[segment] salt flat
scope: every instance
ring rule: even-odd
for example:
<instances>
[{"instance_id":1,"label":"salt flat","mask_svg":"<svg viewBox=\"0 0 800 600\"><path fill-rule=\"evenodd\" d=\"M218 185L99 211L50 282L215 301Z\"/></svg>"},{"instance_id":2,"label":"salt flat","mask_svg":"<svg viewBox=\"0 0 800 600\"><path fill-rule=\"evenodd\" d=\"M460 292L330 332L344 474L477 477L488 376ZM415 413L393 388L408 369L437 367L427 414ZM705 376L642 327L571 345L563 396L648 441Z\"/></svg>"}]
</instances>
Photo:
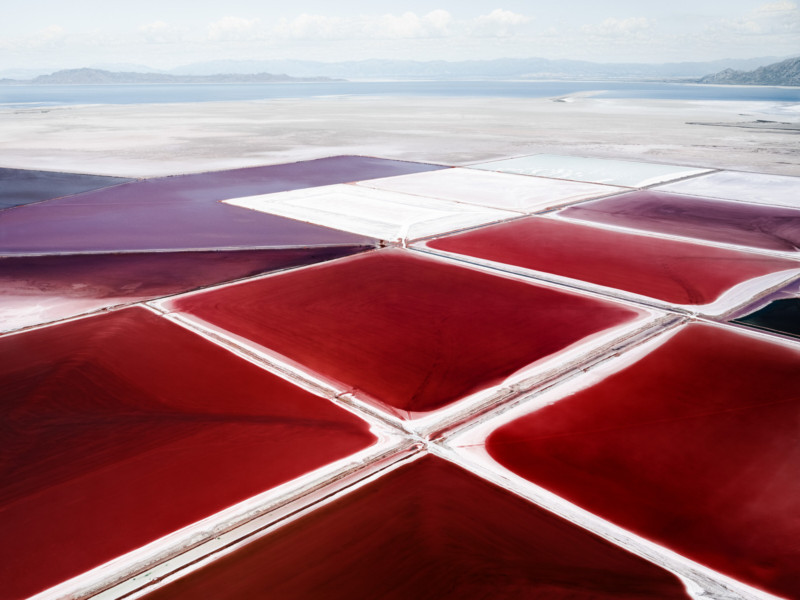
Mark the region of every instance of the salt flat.
<instances>
[{"instance_id":1,"label":"salt flat","mask_svg":"<svg viewBox=\"0 0 800 600\"><path fill-rule=\"evenodd\" d=\"M537 153L568 154L800 176L800 152L797 129L765 129L740 125L761 120L800 126L800 105L766 102L609 99L580 95L563 100L548 99L347 97L179 104L96 105L0 110L0 166L137 177L175 174L288 162L341 154L354 154L462 165Z\"/></svg>"}]
</instances>

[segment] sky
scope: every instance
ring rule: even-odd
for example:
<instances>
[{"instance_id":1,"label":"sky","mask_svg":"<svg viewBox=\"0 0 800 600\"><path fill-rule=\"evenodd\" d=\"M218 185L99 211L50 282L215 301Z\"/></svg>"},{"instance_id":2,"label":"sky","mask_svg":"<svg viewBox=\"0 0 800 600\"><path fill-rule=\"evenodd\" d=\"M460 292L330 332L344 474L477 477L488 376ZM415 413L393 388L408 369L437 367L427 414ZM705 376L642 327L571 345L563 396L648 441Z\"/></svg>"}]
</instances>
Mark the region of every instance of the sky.
<instances>
[{"instance_id":1,"label":"sky","mask_svg":"<svg viewBox=\"0 0 800 600\"><path fill-rule=\"evenodd\" d=\"M476 60L508 57L591 60L597 62L671 62L800 55L800 0L671 0L664 2L621 0L590 1L550 0L437 0L393 2L378 0L297 1L243 0L31 0L6 9L0 24L0 70L27 68L68 68L113 64L139 64L161 69L217 59L248 60L291 59L333 61L372 59L447 60Z\"/></svg>"}]
</instances>

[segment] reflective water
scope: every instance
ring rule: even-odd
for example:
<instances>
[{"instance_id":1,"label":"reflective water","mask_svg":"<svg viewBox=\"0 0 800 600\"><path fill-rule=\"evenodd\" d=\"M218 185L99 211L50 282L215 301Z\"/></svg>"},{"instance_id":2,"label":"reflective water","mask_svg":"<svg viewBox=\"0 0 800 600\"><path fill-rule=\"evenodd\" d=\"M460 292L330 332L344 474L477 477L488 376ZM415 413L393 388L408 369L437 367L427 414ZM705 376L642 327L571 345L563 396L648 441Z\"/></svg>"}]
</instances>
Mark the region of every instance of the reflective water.
<instances>
[{"instance_id":1,"label":"reflective water","mask_svg":"<svg viewBox=\"0 0 800 600\"><path fill-rule=\"evenodd\" d=\"M800 88L749 86L722 86L645 82L575 81L429 81L353 82L345 81L317 83L227 84L69 85L38 85L0 86L0 105L33 105L122 104L225 101L336 96L403 96L494 97L528 98L560 96L589 91L603 91L603 97L631 98L800 102Z\"/></svg>"}]
</instances>

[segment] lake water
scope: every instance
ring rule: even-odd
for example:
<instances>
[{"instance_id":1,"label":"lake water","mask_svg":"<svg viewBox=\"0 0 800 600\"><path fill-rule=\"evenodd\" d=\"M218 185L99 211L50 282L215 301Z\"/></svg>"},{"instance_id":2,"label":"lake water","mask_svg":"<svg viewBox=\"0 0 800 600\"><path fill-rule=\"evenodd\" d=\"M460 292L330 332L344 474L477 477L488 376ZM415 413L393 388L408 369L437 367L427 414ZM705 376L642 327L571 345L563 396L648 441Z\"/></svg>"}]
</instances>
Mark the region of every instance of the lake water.
<instances>
[{"instance_id":1,"label":"lake water","mask_svg":"<svg viewBox=\"0 0 800 600\"><path fill-rule=\"evenodd\" d=\"M349 82L246 84L55 85L38 85L0 86L0 107L27 107L87 104L131 104L257 100L343 96L360 96L493 97L530 98L553 97L589 91L601 91L601 96L608 98L624 98L800 102L800 88L789 88L758 86L723 86L646 82L544 81L429 81Z\"/></svg>"}]
</instances>

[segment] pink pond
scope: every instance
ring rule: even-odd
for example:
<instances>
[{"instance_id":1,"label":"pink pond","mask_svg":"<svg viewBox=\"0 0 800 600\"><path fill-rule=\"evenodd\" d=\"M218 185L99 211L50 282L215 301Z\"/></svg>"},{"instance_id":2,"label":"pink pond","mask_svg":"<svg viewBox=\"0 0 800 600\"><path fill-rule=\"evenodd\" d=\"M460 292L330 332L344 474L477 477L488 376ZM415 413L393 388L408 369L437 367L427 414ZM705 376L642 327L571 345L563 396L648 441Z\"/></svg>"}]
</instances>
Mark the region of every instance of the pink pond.
<instances>
[{"instance_id":1,"label":"pink pond","mask_svg":"<svg viewBox=\"0 0 800 600\"><path fill-rule=\"evenodd\" d=\"M95 254L0 257L0 330L10 330L73 316L111 306L141 301L182 292L279 269L319 262L367 250L369 246L342 246L314 248L278 248L262 250Z\"/></svg>"},{"instance_id":2,"label":"pink pond","mask_svg":"<svg viewBox=\"0 0 800 600\"><path fill-rule=\"evenodd\" d=\"M783 597L800 598L800 581L797 569L800 560L800 425L800 347L769 342L719 327L696 324L687 326L633 364L607 376L598 383L500 427L485 443L490 455L502 465L591 512L736 579Z\"/></svg>"},{"instance_id":3,"label":"pink pond","mask_svg":"<svg viewBox=\"0 0 800 600\"><path fill-rule=\"evenodd\" d=\"M365 396L366 400L408 418L451 404L462 397L498 383L516 371L603 330L640 318L643 312L627 306L473 270L403 250L380 250L288 273L170 300L169 309L183 312L252 341Z\"/></svg>"},{"instance_id":4,"label":"pink pond","mask_svg":"<svg viewBox=\"0 0 800 600\"><path fill-rule=\"evenodd\" d=\"M5 540L0 565L3 598L15 599L29 596L243 500L373 445L375 439L366 424L349 412L304 391L143 308L133 308L0 338L0 387L4 390L0 421L0 526Z\"/></svg>"},{"instance_id":5,"label":"pink pond","mask_svg":"<svg viewBox=\"0 0 800 600\"><path fill-rule=\"evenodd\" d=\"M451 464L429 456L401 468L289 524L207 566L145 597L149 600L182 600L205 598L220 600L249 600L255 598L351 600L357 598L428 599L524 598L618 600L689 599L677 577Z\"/></svg>"},{"instance_id":6,"label":"pink pond","mask_svg":"<svg viewBox=\"0 0 800 600\"><path fill-rule=\"evenodd\" d=\"M795 251L800 247L800 210L783 207L708 199L647 190L629 193L580 204L564 209L560 214L567 217L680 236L770 250Z\"/></svg>"},{"instance_id":7,"label":"pink pond","mask_svg":"<svg viewBox=\"0 0 800 600\"><path fill-rule=\"evenodd\" d=\"M687 305L703 305L713 303L732 287L756 277L800 267L798 262L703 245L635 234L623 233L575 223L537 217L531 217L430 241L426 244L431 248L580 280L645 296L671 303Z\"/></svg>"}]
</instances>

